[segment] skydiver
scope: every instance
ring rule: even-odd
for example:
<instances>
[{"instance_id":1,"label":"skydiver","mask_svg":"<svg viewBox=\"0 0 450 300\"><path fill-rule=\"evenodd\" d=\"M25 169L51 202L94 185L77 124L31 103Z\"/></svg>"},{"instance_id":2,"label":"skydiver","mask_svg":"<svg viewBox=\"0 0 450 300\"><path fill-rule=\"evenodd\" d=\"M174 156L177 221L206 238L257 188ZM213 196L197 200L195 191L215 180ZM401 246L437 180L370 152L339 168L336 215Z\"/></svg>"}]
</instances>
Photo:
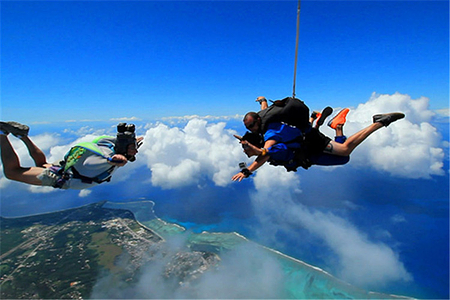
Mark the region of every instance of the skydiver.
<instances>
[{"instance_id":1,"label":"skydiver","mask_svg":"<svg viewBox=\"0 0 450 300\"><path fill-rule=\"evenodd\" d=\"M128 161L134 161L139 148L142 143L143 137L136 138L134 132L134 125L122 123L118 126L122 125L132 129L133 132L127 135L117 135L117 137L101 137L96 145L101 152L101 156L91 151L85 151L81 156L77 157L72 168L63 173L64 160L57 164L49 164L43 151L34 144L28 136L29 130L29 126L14 122L0 122L0 140L1 158L5 177L11 180L39 186L51 186L55 188L68 189L85 189L110 180L112 173L119 167L126 165ZM18 155L14 150L8 138L9 133L23 141L26 146L31 157L35 163L35 167L21 167Z\"/></svg>"},{"instance_id":2,"label":"skydiver","mask_svg":"<svg viewBox=\"0 0 450 300\"><path fill-rule=\"evenodd\" d=\"M350 155L354 149L370 135L377 130L388 125L397 120L404 118L405 114L399 113L377 114L373 116L373 124L361 130L355 134L343 140L333 141L330 138L319 132L318 128L312 127L308 120L310 127L300 129L281 122L274 122L263 125L264 121L261 116L261 111L267 111L268 107L267 100L263 97L258 97L257 100L261 105L260 113L250 112L245 115L243 122L247 129L254 135L262 136L262 144L255 145L242 138L238 137L248 157L257 156L255 160L248 168L244 168L232 177L232 181L239 181L250 176L251 174L268 161L272 164L277 165L284 165L288 171L296 171L299 166L306 169L313 165L341 165L347 163ZM329 124L330 128L335 126L338 134L338 128L342 129L342 119L345 124L345 117L348 112L345 108Z\"/></svg>"}]
</instances>

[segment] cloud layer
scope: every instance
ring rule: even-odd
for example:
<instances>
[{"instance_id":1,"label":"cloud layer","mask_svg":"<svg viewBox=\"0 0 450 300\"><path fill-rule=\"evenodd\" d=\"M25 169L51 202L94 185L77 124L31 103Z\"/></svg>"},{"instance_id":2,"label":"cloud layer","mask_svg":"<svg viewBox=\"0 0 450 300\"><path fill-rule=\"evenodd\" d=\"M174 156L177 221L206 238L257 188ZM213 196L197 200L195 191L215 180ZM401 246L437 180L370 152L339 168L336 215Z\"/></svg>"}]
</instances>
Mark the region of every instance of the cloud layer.
<instances>
[{"instance_id":1,"label":"cloud layer","mask_svg":"<svg viewBox=\"0 0 450 300\"><path fill-rule=\"evenodd\" d=\"M285 276L280 264L274 257L260 247L249 243L238 246L233 250L222 253L216 266L184 263L181 268L184 274L177 274L171 263L175 257L187 250L182 237L178 236L168 240L162 245L158 245L160 252L149 254L149 262L141 266L136 278L136 282L131 288L118 286L115 282L114 274L99 279L93 289L92 299L118 298L127 299L261 299L274 299L285 295ZM126 266L131 264L126 258L118 263ZM179 275L190 274L186 276Z\"/></svg>"},{"instance_id":2,"label":"cloud layer","mask_svg":"<svg viewBox=\"0 0 450 300\"><path fill-rule=\"evenodd\" d=\"M443 165L444 153L442 146L442 138L435 127L429 124L434 113L428 109L429 99L424 97L413 99L407 95L397 93L393 95L372 95L368 102L351 109L345 129L347 137L372 123L373 114L400 111L406 113L406 118L376 132L365 141L352 153L350 164L355 167L370 168L399 177L410 178L429 178L433 175L444 175ZM152 174L151 181L153 185L165 188L171 188L198 183L201 177L208 176L217 186L225 186L231 183L230 178L237 170L237 163L246 158L242 153L238 143L232 137L232 131L225 129L225 123L209 124L205 120L197 119L191 119L184 128L170 127L161 123L147 131L144 146L142 152L145 161ZM335 132L323 125L323 132L332 137Z\"/></svg>"},{"instance_id":3,"label":"cloud layer","mask_svg":"<svg viewBox=\"0 0 450 300\"><path fill-rule=\"evenodd\" d=\"M432 118L435 114L429 108L429 98L423 97L414 100L408 95L397 93L390 95L378 95L374 93L367 102L351 109L348 115L348 121L343 129L347 137L372 123L372 116L379 113L400 112L405 113L405 118L377 131L355 149L351 156L350 165L357 167L369 167L398 177L411 178L431 178L431 175L444 175L443 165L444 153L442 146L442 138L435 127L430 124ZM324 126L323 131L330 136L334 134L330 129Z\"/></svg>"},{"instance_id":4,"label":"cloud layer","mask_svg":"<svg viewBox=\"0 0 450 300\"><path fill-rule=\"evenodd\" d=\"M336 276L359 287L370 288L379 287L391 282L400 281L411 281L412 277L401 261L398 253L387 244L372 240L346 218L339 216L328 211L324 212L320 210L307 207L300 202L293 200L301 197L298 190L298 182L291 179L289 173L276 173L277 190L266 182L274 182L274 175L270 167L264 167L255 177L256 193L250 194L256 215L259 219L262 227L261 232L271 244L277 243L276 236L281 233L293 239L298 239L299 233L299 228L302 228L324 243L334 254L338 260L335 264L331 258L328 266L336 264L333 268ZM274 237L272 241L270 237Z\"/></svg>"},{"instance_id":5,"label":"cloud layer","mask_svg":"<svg viewBox=\"0 0 450 300\"><path fill-rule=\"evenodd\" d=\"M434 114L429 108L429 98L412 99L407 95L396 93L392 95L378 95L374 93L368 101L350 110L344 132L348 136L371 124L373 114L400 111L406 113L406 118L376 132L354 150L351 156L350 167L370 168L399 177L408 178L430 178L434 175L443 175L444 145L442 138L435 127L430 123ZM171 126L161 123L150 125L145 134L144 143L140 150L137 162L129 165L120 173L124 176L139 167L147 167L151 172L150 181L152 185L166 189L200 184L205 179L212 180L215 185L223 187L232 184L230 177L238 171L238 163L242 161L250 162L243 153L238 142L232 136L235 131L228 129L226 122L208 123L211 117L205 118L187 118L188 122L182 127ZM105 130L95 131L87 127L82 127L77 133L71 132L71 134L79 134L79 139L62 143L63 139L57 134L44 134L31 137L49 156L48 162L58 162L73 144L83 141L89 141L99 134L104 134ZM20 141L10 138L19 155L23 166L33 165L26 149ZM334 132L324 125L321 130L330 137L334 137ZM0 187L7 186L2 174L0 178ZM332 170L332 167L314 167Z\"/></svg>"},{"instance_id":6,"label":"cloud layer","mask_svg":"<svg viewBox=\"0 0 450 300\"><path fill-rule=\"evenodd\" d=\"M189 121L184 128L170 127L161 123L150 129L146 132L143 146L140 152L141 158L152 172L151 181L154 186L159 186L163 188L175 188L198 183L203 176L209 178L218 186L225 186L230 183L231 174L236 170L237 164L236 159L243 154L236 139L231 135L235 132L225 128L226 123L208 124L206 120L194 119Z\"/></svg>"}]
</instances>

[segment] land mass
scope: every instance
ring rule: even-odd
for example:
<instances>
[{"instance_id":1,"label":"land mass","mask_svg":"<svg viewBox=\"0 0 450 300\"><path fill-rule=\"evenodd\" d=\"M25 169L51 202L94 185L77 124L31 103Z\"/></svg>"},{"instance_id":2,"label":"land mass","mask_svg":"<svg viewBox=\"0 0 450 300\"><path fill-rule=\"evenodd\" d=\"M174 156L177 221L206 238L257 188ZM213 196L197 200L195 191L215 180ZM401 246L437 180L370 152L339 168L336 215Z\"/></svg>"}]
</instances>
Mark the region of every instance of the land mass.
<instances>
[{"instance_id":1,"label":"land mass","mask_svg":"<svg viewBox=\"0 0 450 300\"><path fill-rule=\"evenodd\" d=\"M280 295L284 298L404 298L385 294L368 292L354 287L339 280L319 269L270 249L255 244L235 233L211 233L191 234L184 238L183 246L167 242L171 237L184 234L185 229L175 224L167 223L158 218L150 211L144 221L137 221L132 211L126 209L106 208L106 201L77 208L40 215L17 218L0 218L1 236L0 253L0 294L2 299L49 299L126 298L118 293L112 295L102 291L131 291L126 297L134 298L161 298L162 294L147 292L143 294L133 294L133 288L138 287L144 270L156 262L163 266L158 270L158 280L162 285L174 290L181 289L191 297L202 297L195 290L196 283L201 279L205 272L220 272L222 255L243 244L251 243L278 261L285 274L283 279L284 289ZM217 293L214 298L222 298Z\"/></svg>"}]
</instances>

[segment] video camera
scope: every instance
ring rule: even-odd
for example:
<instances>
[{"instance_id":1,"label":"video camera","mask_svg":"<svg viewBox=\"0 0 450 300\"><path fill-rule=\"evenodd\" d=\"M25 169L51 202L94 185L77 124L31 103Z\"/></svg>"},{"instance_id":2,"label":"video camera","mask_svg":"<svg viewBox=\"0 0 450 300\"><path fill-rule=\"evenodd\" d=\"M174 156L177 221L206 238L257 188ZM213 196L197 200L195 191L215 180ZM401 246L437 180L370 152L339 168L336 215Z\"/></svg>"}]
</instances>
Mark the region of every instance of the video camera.
<instances>
[{"instance_id":1,"label":"video camera","mask_svg":"<svg viewBox=\"0 0 450 300\"><path fill-rule=\"evenodd\" d=\"M134 161L136 157L128 157L127 150L128 145L132 144L136 145L135 126L134 124L120 123L117 126L117 131L118 131L116 139L116 141L114 149L116 154L121 154L126 156L129 161Z\"/></svg>"}]
</instances>

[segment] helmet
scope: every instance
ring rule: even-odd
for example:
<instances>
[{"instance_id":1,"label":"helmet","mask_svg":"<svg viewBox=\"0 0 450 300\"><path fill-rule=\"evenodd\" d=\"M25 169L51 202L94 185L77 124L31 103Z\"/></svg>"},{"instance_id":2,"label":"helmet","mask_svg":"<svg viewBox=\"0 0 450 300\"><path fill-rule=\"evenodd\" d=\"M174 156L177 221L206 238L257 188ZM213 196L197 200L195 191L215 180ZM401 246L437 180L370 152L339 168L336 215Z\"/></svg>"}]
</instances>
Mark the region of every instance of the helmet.
<instances>
[{"instance_id":1,"label":"helmet","mask_svg":"<svg viewBox=\"0 0 450 300\"><path fill-rule=\"evenodd\" d=\"M128 145L133 144L137 146L136 143L135 128L135 124L119 123L117 126L117 131L118 131L115 145L114 149L116 154L121 154L125 156L126 156L129 161L135 161L135 156L129 157L127 149Z\"/></svg>"}]
</instances>

